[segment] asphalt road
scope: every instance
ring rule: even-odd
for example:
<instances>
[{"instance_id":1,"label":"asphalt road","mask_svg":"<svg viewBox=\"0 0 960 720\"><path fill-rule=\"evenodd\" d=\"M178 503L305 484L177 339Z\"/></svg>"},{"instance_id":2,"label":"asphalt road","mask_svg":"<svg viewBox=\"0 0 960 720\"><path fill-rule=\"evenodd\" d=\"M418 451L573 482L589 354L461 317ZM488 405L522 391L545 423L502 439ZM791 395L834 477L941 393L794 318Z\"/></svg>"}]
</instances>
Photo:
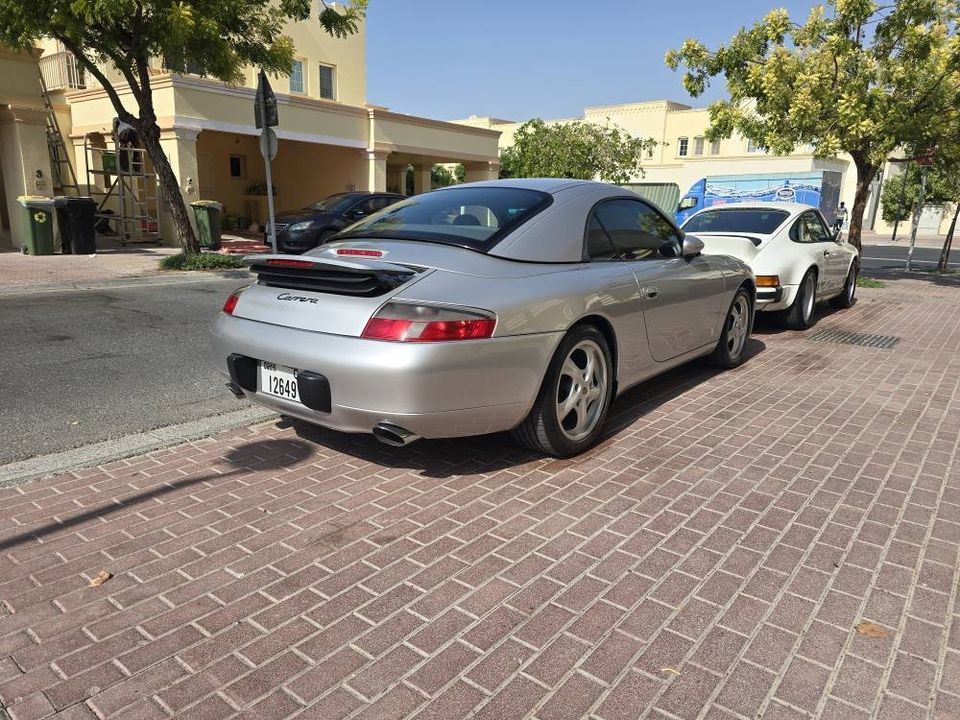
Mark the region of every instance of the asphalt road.
<instances>
[{"instance_id":1,"label":"asphalt road","mask_svg":"<svg viewBox=\"0 0 960 720\"><path fill-rule=\"evenodd\" d=\"M0 297L0 464L239 409L242 405L230 395L208 357L207 325L231 290L243 283L237 280L211 277L195 282Z\"/></svg>"},{"instance_id":2,"label":"asphalt road","mask_svg":"<svg viewBox=\"0 0 960 720\"><path fill-rule=\"evenodd\" d=\"M899 245L865 245L863 249L862 264L863 269L872 270L904 270L906 258L908 253L909 239L905 239ZM912 263L920 270L935 270L939 259L941 248L925 248L917 247L914 251ZM960 269L960 243L957 243L956 252L951 253L952 262L950 264L950 269Z\"/></svg>"}]
</instances>

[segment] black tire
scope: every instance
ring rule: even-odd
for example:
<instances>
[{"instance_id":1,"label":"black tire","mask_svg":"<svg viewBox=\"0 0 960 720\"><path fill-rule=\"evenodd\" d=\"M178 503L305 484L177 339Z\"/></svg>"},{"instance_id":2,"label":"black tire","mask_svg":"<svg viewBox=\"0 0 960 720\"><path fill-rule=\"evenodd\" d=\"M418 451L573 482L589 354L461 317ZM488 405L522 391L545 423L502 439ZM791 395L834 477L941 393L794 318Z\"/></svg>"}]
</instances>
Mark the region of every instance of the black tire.
<instances>
[{"instance_id":1,"label":"black tire","mask_svg":"<svg viewBox=\"0 0 960 720\"><path fill-rule=\"evenodd\" d=\"M852 307L855 303L855 296L859 269L856 260L851 265L842 293L838 297L831 298L830 303L833 308L838 309L846 309Z\"/></svg>"},{"instance_id":2,"label":"black tire","mask_svg":"<svg viewBox=\"0 0 960 720\"><path fill-rule=\"evenodd\" d=\"M723 329L717 345L710 358L712 363L722 368L733 368L743 364L745 357L744 350L752 329L754 313L752 295L746 287L740 287L735 295L724 321Z\"/></svg>"},{"instance_id":3,"label":"black tire","mask_svg":"<svg viewBox=\"0 0 960 720\"><path fill-rule=\"evenodd\" d=\"M612 399L615 378L609 345L602 333L593 325L586 324L573 327L562 340L551 361L532 409L526 419L511 432L515 440L532 450L557 457L569 457L583 452L593 445L603 428ZM578 360L582 357L585 364L591 356L594 361L602 360L602 387L591 385L598 393L594 400L587 399L592 388L577 385L565 371L568 359L580 369ZM581 401L572 406L565 417L560 419L559 397L562 392L569 400L583 395ZM584 405L584 434L578 437L577 429L581 423L580 403ZM577 392L576 387L585 388L581 394ZM573 423L576 418L576 427L567 427ZM595 372L592 381L597 377Z\"/></svg>"},{"instance_id":4,"label":"black tire","mask_svg":"<svg viewBox=\"0 0 960 720\"><path fill-rule=\"evenodd\" d=\"M783 323L788 329L797 330L803 330L809 328L813 323L815 314L816 298L816 284L817 276L815 271L811 269L806 273L801 281L798 292L791 306L784 312Z\"/></svg>"}]
</instances>

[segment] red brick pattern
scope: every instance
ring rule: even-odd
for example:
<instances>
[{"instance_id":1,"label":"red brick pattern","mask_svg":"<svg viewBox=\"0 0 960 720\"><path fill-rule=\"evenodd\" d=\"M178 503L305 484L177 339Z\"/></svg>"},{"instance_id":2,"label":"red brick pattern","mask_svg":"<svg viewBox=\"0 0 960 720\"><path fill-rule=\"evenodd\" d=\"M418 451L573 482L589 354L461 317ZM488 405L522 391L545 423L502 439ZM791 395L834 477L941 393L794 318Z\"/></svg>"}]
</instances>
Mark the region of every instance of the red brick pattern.
<instances>
[{"instance_id":1,"label":"red brick pattern","mask_svg":"<svg viewBox=\"0 0 960 720\"><path fill-rule=\"evenodd\" d=\"M896 349L888 351L812 342L808 334L759 330L750 363L727 374L694 364L632 390L615 407L611 436L589 455L566 461L537 458L498 437L416 444L404 450L388 449L367 438L268 424L0 492L0 702L12 718L224 718L232 715L269 718L595 718L960 718L960 608L956 604L960 539L960 318L957 288L902 279L881 290L866 291L854 309L824 317L817 326L902 336ZM881 627L877 638L853 630L863 620ZM88 585L101 568L114 574L101 588Z\"/></svg>"},{"instance_id":2,"label":"red brick pattern","mask_svg":"<svg viewBox=\"0 0 960 720\"><path fill-rule=\"evenodd\" d=\"M0 274L5 288L26 288L30 286L61 286L68 287L76 283L88 283L134 277L156 275L160 273L159 262L166 255L175 254L179 250L172 248L160 248L148 245L132 245L125 249L121 249L109 242L96 255L70 255L28 256L16 251L0 252Z\"/></svg>"}]
</instances>

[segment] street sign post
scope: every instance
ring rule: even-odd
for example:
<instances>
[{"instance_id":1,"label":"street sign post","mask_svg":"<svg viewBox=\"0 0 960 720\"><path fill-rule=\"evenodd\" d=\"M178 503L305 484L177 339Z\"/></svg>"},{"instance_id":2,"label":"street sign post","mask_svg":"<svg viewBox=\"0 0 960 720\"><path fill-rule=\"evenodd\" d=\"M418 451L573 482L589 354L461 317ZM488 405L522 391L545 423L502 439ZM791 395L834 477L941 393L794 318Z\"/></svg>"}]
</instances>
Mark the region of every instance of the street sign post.
<instances>
[{"instance_id":1,"label":"street sign post","mask_svg":"<svg viewBox=\"0 0 960 720\"><path fill-rule=\"evenodd\" d=\"M276 134L273 129L268 127L261 133L259 142L261 153L264 158L268 158L272 161L276 156L278 149L278 140Z\"/></svg>"},{"instance_id":2,"label":"street sign post","mask_svg":"<svg viewBox=\"0 0 960 720\"><path fill-rule=\"evenodd\" d=\"M256 127L261 129L260 146L265 163L265 170L268 205L268 235L273 254L277 252L277 248L271 162L276 155L278 147L278 141L272 127L278 125L278 117L276 99L265 73L261 70L259 74L255 102Z\"/></svg>"}]
</instances>

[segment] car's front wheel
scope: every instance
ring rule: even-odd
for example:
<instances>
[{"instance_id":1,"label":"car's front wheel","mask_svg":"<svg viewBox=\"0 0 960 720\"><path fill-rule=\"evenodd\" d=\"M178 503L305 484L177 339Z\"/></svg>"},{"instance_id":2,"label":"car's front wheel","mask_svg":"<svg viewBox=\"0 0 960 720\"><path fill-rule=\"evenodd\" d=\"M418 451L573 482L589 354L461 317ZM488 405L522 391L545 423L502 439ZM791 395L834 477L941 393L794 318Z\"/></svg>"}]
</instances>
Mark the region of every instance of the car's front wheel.
<instances>
[{"instance_id":1,"label":"car's front wheel","mask_svg":"<svg viewBox=\"0 0 960 720\"><path fill-rule=\"evenodd\" d=\"M854 303L857 284L858 272L858 266L856 262L852 262L842 293L838 296L830 300L831 305L836 309L846 309L851 307Z\"/></svg>"},{"instance_id":2,"label":"car's front wheel","mask_svg":"<svg viewBox=\"0 0 960 720\"><path fill-rule=\"evenodd\" d=\"M600 433L612 400L614 381L610 348L603 334L590 324L573 327L564 338L551 361L534 405L526 419L513 432L514 439L535 451L559 457L568 457L584 451L594 443Z\"/></svg>"},{"instance_id":3,"label":"car's front wheel","mask_svg":"<svg viewBox=\"0 0 960 720\"><path fill-rule=\"evenodd\" d=\"M814 311L816 304L816 273L810 269L804 276L801 282L794 302L785 312L783 319L784 324L788 329L797 330L803 330L809 328L813 323Z\"/></svg>"}]
</instances>

